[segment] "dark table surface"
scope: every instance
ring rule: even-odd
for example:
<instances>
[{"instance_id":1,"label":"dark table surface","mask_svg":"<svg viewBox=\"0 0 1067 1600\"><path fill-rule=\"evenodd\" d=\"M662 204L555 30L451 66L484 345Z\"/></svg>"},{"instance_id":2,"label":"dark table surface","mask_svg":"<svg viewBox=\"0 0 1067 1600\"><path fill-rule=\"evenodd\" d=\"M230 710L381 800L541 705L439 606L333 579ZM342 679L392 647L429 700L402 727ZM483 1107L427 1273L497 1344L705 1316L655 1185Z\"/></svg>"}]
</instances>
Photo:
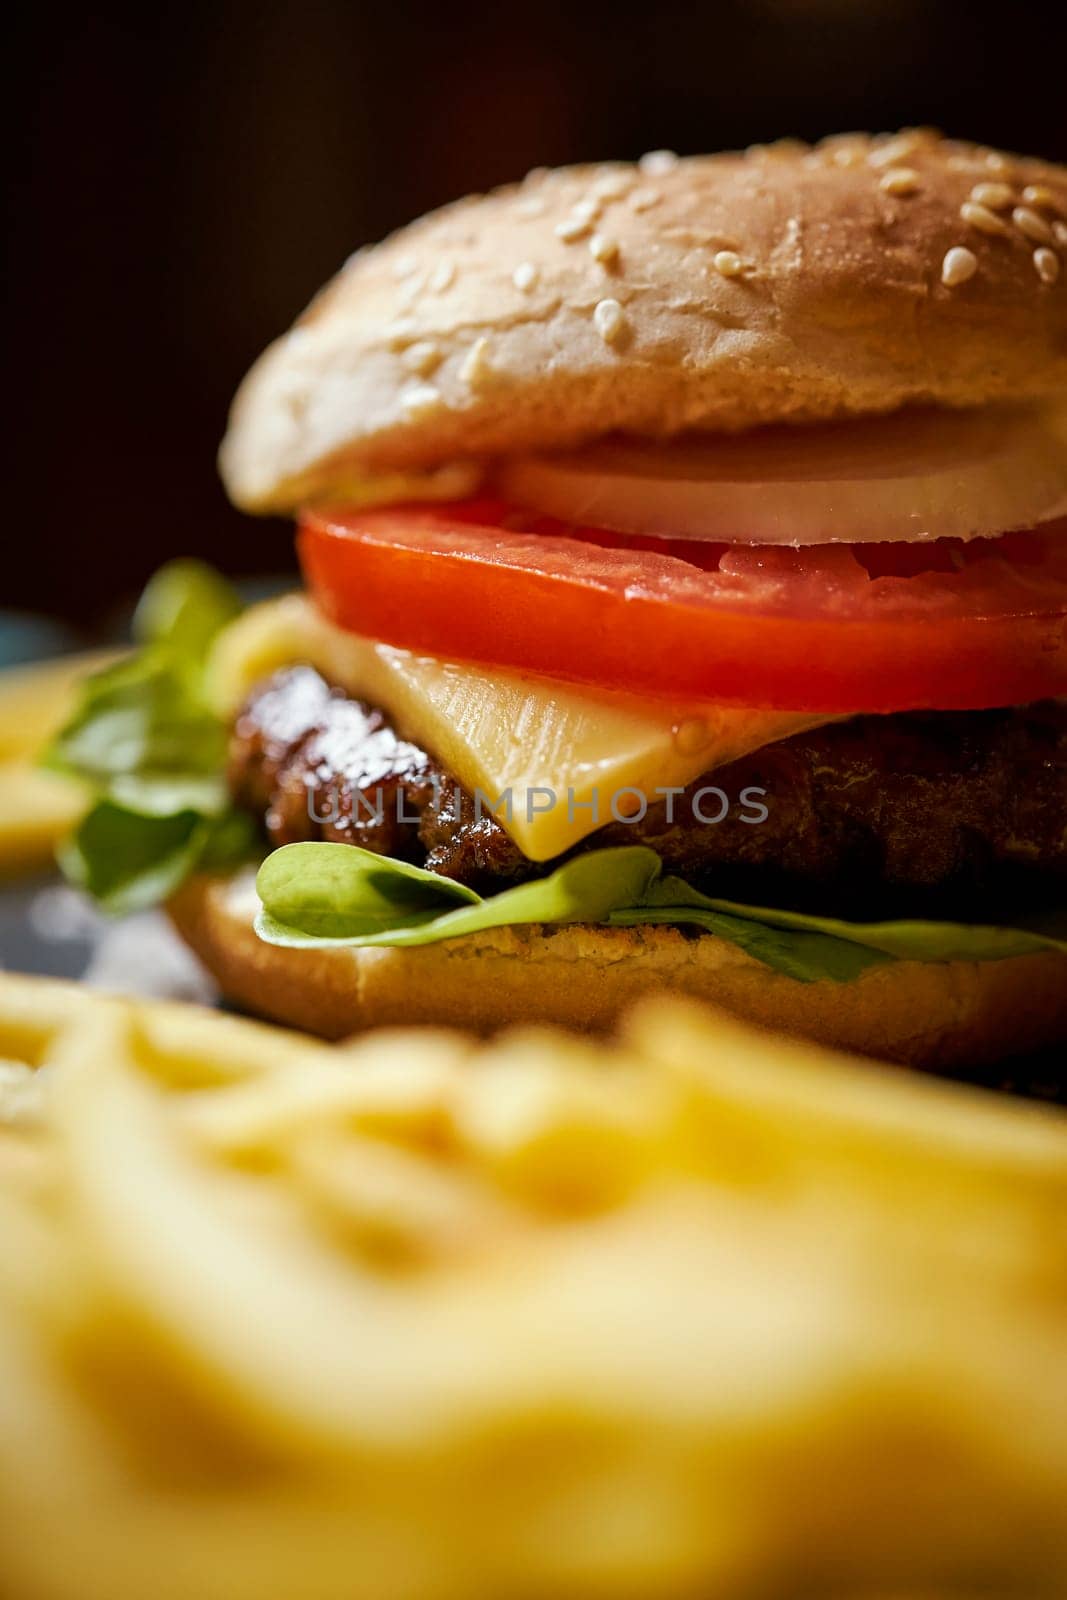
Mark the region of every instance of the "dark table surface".
<instances>
[{"instance_id":1,"label":"dark table surface","mask_svg":"<svg viewBox=\"0 0 1067 1600\"><path fill-rule=\"evenodd\" d=\"M0 888L0 968L86 982L95 987L123 994L218 1003L217 989L175 933L162 912L150 911L116 921L104 917L86 898L55 875L15 880Z\"/></svg>"}]
</instances>

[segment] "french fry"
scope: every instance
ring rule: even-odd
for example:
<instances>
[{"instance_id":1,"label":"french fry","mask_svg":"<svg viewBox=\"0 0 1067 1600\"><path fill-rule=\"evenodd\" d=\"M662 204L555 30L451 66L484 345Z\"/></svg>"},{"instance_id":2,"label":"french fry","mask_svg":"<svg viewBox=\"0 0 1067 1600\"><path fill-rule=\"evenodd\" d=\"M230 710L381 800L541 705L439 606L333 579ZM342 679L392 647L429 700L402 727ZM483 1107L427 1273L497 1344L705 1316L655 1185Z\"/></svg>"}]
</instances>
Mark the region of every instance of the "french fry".
<instances>
[{"instance_id":1,"label":"french fry","mask_svg":"<svg viewBox=\"0 0 1067 1600\"><path fill-rule=\"evenodd\" d=\"M0 1281L0 1593L27 1600L347 1600L696 1600L795 1596L798 1573L811 1593L1060 1596L1067 1581L1067 1248L1063 1226L1067 1118L780 1042L679 1003L644 1007L614 1048L531 1029L479 1046L453 1035L399 1031L340 1048L195 1008L109 1000L67 984L0 976ZM48 1074L26 1110L27 1069Z\"/></svg>"},{"instance_id":2,"label":"french fry","mask_svg":"<svg viewBox=\"0 0 1067 1600\"><path fill-rule=\"evenodd\" d=\"M36 767L36 758L73 710L79 683L86 677L117 659L116 652L92 652L33 666L0 671L0 874L33 870L47 863L57 841L74 826L85 809L88 796L83 784Z\"/></svg>"},{"instance_id":3,"label":"french fry","mask_svg":"<svg viewBox=\"0 0 1067 1600\"><path fill-rule=\"evenodd\" d=\"M674 999L645 1001L632 1011L624 1034L631 1046L656 1066L683 1075L715 1106L732 1104L753 1119L766 1120L795 1136L804 1128L815 1138L837 1142L842 1153L884 1149L898 1160L932 1161L941 1169L954 1162L963 1168L1023 1181L1029 1176L1067 1189L1067 1167L1064 1162L1064 1113L1053 1106L1021 1101L933 1078L919 1080L910 1072L825 1050L814 1044L764 1032L721 1013L712 1014L694 1004Z\"/></svg>"},{"instance_id":4,"label":"french fry","mask_svg":"<svg viewBox=\"0 0 1067 1600\"><path fill-rule=\"evenodd\" d=\"M37 751L57 732L72 710L79 685L86 677L119 659L119 651L97 651L68 656L34 665L9 668L0 671L0 760Z\"/></svg>"},{"instance_id":5,"label":"french fry","mask_svg":"<svg viewBox=\"0 0 1067 1600\"><path fill-rule=\"evenodd\" d=\"M83 785L66 777L36 768L29 759L14 759L0 763L0 874L14 874L35 869L49 862L57 842L74 827L86 808L88 797Z\"/></svg>"}]
</instances>

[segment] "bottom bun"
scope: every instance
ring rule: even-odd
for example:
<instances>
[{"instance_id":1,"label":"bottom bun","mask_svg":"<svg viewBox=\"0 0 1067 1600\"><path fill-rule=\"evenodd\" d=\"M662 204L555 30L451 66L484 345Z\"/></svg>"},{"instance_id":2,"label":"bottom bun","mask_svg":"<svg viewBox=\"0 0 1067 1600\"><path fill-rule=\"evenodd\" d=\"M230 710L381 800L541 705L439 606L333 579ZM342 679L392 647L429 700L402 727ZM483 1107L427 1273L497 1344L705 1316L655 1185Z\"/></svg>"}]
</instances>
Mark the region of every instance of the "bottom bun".
<instances>
[{"instance_id":1,"label":"bottom bun","mask_svg":"<svg viewBox=\"0 0 1067 1600\"><path fill-rule=\"evenodd\" d=\"M553 1023L584 1031L606 1031L638 997L663 990L703 1000L772 1030L892 1061L923 1067L979 1066L1067 1039L1067 956L1052 952L981 963L896 961L872 967L851 983L798 982L767 967L716 936L664 927L518 926L419 947L304 950L275 947L256 938L253 922L259 904L250 872L230 878L195 877L169 903L172 920L230 1000L252 1012L333 1040L373 1026L420 1023L458 1026L485 1034L509 1023Z\"/></svg>"}]
</instances>

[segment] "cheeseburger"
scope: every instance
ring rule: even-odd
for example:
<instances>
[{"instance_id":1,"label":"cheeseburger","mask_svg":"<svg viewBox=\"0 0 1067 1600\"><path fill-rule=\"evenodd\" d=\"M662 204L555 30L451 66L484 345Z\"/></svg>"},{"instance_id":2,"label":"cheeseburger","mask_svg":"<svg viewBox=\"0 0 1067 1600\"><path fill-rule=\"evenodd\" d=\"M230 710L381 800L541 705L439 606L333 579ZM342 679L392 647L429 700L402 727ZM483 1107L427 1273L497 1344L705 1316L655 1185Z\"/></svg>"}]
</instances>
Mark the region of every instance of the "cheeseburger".
<instances>
[{"instance_id":1,"label":"cheeseburger","mask_svg":"<svg viewBox=\"0 0 1067 1600\"><path fill-rule=\"evenodd\" d=\"M660 987L710 999L776 1028L923 1066L978 1064L1067 1036L1067 170L919 131L757 147L741 154L568 168L447 207L353 257L242 383L220 455L226 489L245 511L294 514L305 589L214 627L207 578L184 567L141 608L145 648L118 685L98 682L55 757L81 769L117 693L142 706L182 689L168 737L96 763L100 799L64 855L79 882L168 898L175 922L232 999L332 1037L372 1023L419 1020L489 1027L519 1018L603 1027L638 993ZM258 864L234 866L253 836Z\"/></svg>"}]
</instances>

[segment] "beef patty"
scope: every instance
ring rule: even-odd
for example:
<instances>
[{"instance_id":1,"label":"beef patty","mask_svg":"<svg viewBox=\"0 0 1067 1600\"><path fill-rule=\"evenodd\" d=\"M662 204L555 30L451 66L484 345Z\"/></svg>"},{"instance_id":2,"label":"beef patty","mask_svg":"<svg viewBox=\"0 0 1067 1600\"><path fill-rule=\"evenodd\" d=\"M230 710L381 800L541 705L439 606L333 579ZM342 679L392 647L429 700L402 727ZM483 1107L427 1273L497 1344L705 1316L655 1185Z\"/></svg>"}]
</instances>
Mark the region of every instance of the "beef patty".
<instances>
[{"instance_id":1,"label":"beef patty","mask_svg":"<svg viewBox=\"0 0 1067 1600\"><path fill-rule=\"evenodd\" d=\"M933 914L991 921L1007 908L1062 903L1067 882L1067 702L1044 702L1019 708L861 716L783 740L699 778L686 790L649 807L641 820L609 821L575 849L639 842L656 849L668 870L723 896L860 917ZM294 665L257 686L236 718L230 745L229 781L236 803L261 817L273 844L318 838L352 843L422 865L484 891L545 873L559 862L528 862L498 822L423 750L400 737L382 711L346 696L309 667ZM716 823L723 801L698 795L712 785L730 802L727 814ZM742 805L744 791L763 791Z\"/></svg>"}]
</instances>

